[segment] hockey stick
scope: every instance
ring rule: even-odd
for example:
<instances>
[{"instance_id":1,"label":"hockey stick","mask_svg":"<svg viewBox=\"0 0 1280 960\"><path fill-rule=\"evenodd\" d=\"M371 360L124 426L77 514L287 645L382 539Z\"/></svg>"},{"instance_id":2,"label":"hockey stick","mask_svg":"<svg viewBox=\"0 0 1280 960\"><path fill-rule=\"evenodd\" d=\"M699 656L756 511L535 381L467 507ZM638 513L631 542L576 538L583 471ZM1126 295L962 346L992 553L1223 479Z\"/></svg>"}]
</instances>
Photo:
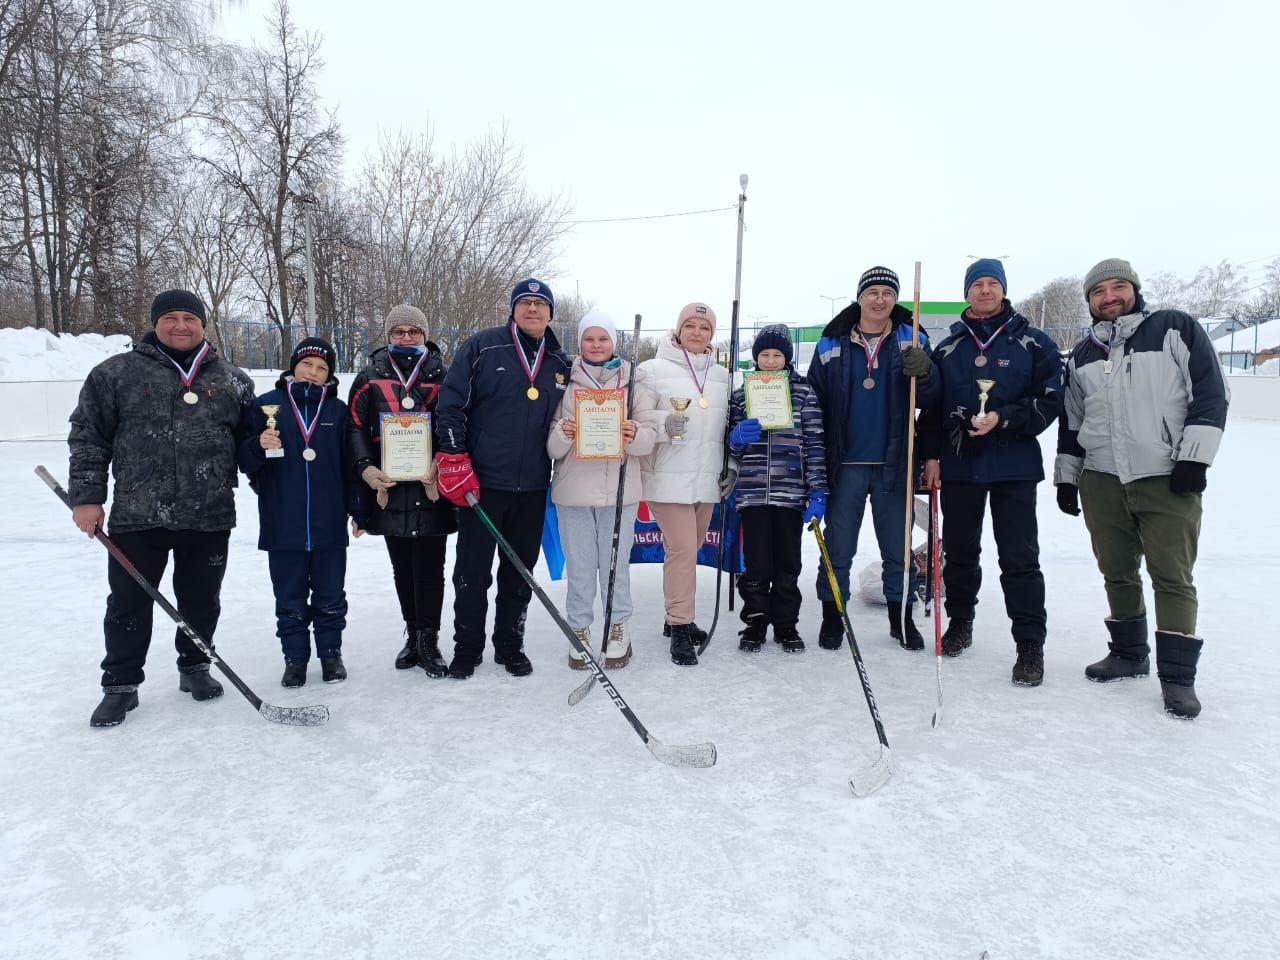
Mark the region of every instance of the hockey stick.
<instances>
[{"instance_id":1,"label":"hockey stick","mask_svg":"<svg viewBox=\"0 0 1280 960\"><path fill-rule=\"evenodd\" d=\"M672 766L689 767L712 767L716 761L716 749L714 743L708 742L687 746L674 746L663 744L652 736L632 711L590 651L578 638L543 589L537 582L506 539L497 529L473 493L467 492L466 501L493 537L501 550L540 601L577 652L586 656L588 665L601 685L655 758Z\"/></svg>"},{"instance_id":2,"label":"hockey stick","mask_svg":"<svg viewBox=\"0 0 1280 960\"><path fill-rule=\"evenodd\" d=\"M728 396L732 399L734 376L738 367L738 342L744 223L744 209L748 176L740 174L740 192L737 209L738 215L735 282L731 319ZM722 497L719 504L720 508L717 549L716 585L713 617L705 638L698 646L697 655L704 654L717 627L721 608L726 520L728 497ZM725 438L720 478L721 482L728 476L729 454L727 438Z\"/></svg>"},{"instance_id":3,"label":"hockey stick","mask_svg":"<svg viewBox=\"0 0 1280 960\"><path fill-rule=\"evenodd\" d=\"M604 626L600 648L601 656L604 657L612 624L613 603L619 550L620 532L628 457L624 448L619 470L607 592L605 597ZM627 418L631 415L636 375L642 315L636 313L631 355L630 378L628 382L625 408ZM593 673L569 695L568 704L573 707L584 698L595 685L595 677Z\"/></svg>"},{"instance_id":4,"label":"hockey stick","mask_svg":"<svg viewBox=\"0 0 1280 960\"><path fill-rule=\"evenodd\" d=\"M264 719L281 724L304 726L315 726L325 723L329 717L328 707L322 705L299 707L283 707L263 702L214 651L203 637L187 623L179 612L137 569L121 549L100 527L96 527L93 535L120 565L166 613L205 656L210 660L253 706ZM68 494L44 466L36 466L35 472L70 510L72 505Z\"/></svg>"},{"instance_id":5,"label":"hockey stick","mask_svg":"<svg viewBox=\"0 0 1280 960\"><path fill-rule=\"evenodd\" d=\"M943 655L942 644L942 616L940 590L941 544L939 533L939 493L936 487L929 490L930 500L930 565L931 589L935 634L935 650L937 693L937 703L931 722L932 728L937 728L941 720L943 707L942 664Z\"/></svg>"},{"instance_id":6,"label":"hockey stick","mask_svg":"<svg viewBox=\"0 0 1280 960\"><path fill-rule=\"evenodd\" d=\"M900 617L900 629L906 638L906 620L909 615L910 606L907 602L910 572L915 563L908 564L908 558L912 557L912 535L914 516L914 496L916 485L916 476L913 468L916 412L917 377L910 377L909 398L907 413L907 442L905 486L906 490L904 536L902 598ZM912 347L919 347L919 335L921 300L921 261L916 261L914 265L914 285L912 331Z\"/></svg>"},{"instance_id":7,"label":"hockey stick","mask_svg":"<svg viewBox=\"0 0 1280 960\"><path fill-rule=\"evenodd\" d=\"M893 765L887 738L870 685L866 668L857 643L819 524L816 518L810 521L810 528L816 538L833 596L838 608L850 650L857 668L861 685L880 743L880 753L876 760L850 777L849 784L855 796L866 797L884 785L893 774Z\"/></svg>"}]
</instances>

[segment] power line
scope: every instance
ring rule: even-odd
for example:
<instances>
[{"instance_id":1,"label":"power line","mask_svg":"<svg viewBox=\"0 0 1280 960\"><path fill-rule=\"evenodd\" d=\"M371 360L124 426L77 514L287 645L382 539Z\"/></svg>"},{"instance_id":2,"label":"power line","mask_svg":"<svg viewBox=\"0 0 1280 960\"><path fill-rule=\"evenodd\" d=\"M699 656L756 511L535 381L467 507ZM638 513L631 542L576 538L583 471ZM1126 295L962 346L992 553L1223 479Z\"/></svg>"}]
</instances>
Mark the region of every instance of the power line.
<instances>
[{"instance_id":1,"label":"power line","mask_svg":"<svg viewBox=\"0 0 1280 960\"><path fill-rule=\"evenodd\" d=\"M734 205L724 207L650 215L631 216L589 219L563 219L552 222L570 225L636 221L651 220L701 215L736 210Z\"/></svg>"}]
</instances>

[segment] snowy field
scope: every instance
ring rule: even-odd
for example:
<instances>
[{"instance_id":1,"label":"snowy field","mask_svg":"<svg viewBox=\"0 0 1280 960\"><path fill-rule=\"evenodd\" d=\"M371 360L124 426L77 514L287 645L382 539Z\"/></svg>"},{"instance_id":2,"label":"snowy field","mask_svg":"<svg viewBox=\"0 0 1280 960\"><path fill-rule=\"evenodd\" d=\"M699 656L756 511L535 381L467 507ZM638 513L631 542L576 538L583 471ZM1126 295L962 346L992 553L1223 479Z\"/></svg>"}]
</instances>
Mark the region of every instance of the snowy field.
<instances>
[{"instance_id":1,"label":"snowy field","mask_svg":"<svg viewBox=\"0 0 1280 960\"><path fill-rule=\"evenodd\" d=\"M1280 470L1280 424L1233 420L1210 478L1198 576L1206 651L1198 685L1205 712L1198 722L1175 722L1161 712L1156 678L1098 687L1081 670L1105 651L1103 592L1081 521L1057 513L1049 486L1041 487L1041 536L1051 624L1043 688L1014 688L1007 679L1013 658L990 545L974 649L945 665L945 724L933 732L934 656L903 652L887 638L883 610L854 603L853 616L896 759L897 777L870 799L854 799L845 780L876 753L876 740L848 653L816 648L818 605L808 589L801 627L811 650L790 658L773 646L749 658L724 629L697 669L674 668L661 641L660 570L635 570L637 657L614 678L641 719L667 744L715 740L720 762L711 770L670 769L652 759L601 691L571 710L564 699L581 676L563 666L566 645L536 601L528 622L532 677L511 679L487 657L474 680L460 683L392 669L401 634L386 554L375 537L352 544L346 684L327 686L282 691L265 554L256 551L256 505L243 486L217 639L220 651L259 694L278 704L328 703L333 717L325 728L287 728L263 722L229 684L224 698L200 704L177 692L169 622L160 614L140 706L119 729L91 730L86 721L97 700L106 556L31 472L38 462L66 477L65 444L0 443L0 540L5 618L0 863L0 956L7 958L970 958L1250 958L1272 956L1280 926L1280 697L1271 591L1280 581L1280 521L1269 486ZM817 553L806 543L807 582Z\"/></svg>"}]
</instances>

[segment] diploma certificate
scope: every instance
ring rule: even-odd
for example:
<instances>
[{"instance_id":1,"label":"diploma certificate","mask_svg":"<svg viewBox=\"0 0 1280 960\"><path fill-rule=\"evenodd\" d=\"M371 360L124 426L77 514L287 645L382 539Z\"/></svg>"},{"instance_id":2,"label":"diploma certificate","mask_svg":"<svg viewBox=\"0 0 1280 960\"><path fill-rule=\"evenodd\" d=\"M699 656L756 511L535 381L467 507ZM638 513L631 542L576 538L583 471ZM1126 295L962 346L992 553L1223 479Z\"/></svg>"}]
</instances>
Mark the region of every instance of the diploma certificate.
<instances>
[{"instance_id":1,"label":"diploma certificate","mask_svg":"<svg viewBox=\"0 0 1280 960\"><path fill-rule=\"evenodd\" d=\"M390 479L398 481L405 480L420 480L426 478L432 458L431 414L423 412L381 413L380 423L381 433L381 470Z\"/></svg>"},{"instance_id":2,"label":"diploma certificate","mask_svg":"<svg viewBox=\"0 0 1280 960\"><path fill-rule=\"evenodd\" d=\"M625 418L626 393L621 389L578 389L574 391L575 459L621 460L624 453L622 429Z\"/></svg>"},{"instance_id":3,"label":"diploma certificate","mask_svg":"<svg viewBox=\"0 0 1280 960\"><path fill-rule=\"evenodd\" d=\"M789 373L785 370L748 372L744 376L744 397L747 417L758 420L762 430L792 429L794 425Z\"/></svg>"}]
</instances>

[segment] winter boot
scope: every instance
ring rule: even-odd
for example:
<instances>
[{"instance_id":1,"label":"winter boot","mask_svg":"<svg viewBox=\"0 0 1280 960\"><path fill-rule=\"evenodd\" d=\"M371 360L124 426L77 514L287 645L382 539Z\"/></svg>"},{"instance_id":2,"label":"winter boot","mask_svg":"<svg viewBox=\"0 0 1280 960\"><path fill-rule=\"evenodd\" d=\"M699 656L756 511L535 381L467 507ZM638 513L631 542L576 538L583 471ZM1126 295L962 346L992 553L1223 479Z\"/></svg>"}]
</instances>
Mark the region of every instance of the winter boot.
<instances>
[{"instance_id":1,"label":"winter boot","mask_svg":"<svg viewBox=\"0 0 1280 960\"><path fill-rule=\"evenodd\" d=\"M690 635L695 645L699 645L707 640L707 632L699 627L694 621L688 624ZM664 623L663 636L669 638L672 636L672 625L668 623Z\"/></svg>"},{"instance_id":2,"label":"winter boot","mask_svg":"<svg viewBox=\"0 0 1280 960\"><path fill-rule=\"evenodd\" d=\"M692 666L698 664L695 642L692 635L691 624L669 624L670 648L671 661L675 664L681 666Z\"/></svg>"},{"instance_id":3,"label":"winter boot","mask_svg":"<svg viewBox=\"0 0 1280 960\"><path fill-rule=\"evenodd\" d=\"M523 677L532 673L532 663L520 647L510 652L506 653L495 652L495 663L504 666L508 674L517 677Z\"/></svg>"},{"instance_id":4,"label":"winter boot","mask_svg":"<svg viewBox=\"0 0 1280 960\"><path fill-rule=\"evenodd\" d=\"M1043 642L1031 641L1016 641L1017 649L1017 658L1012 671L1011 682L1017 685L1030 686L1040 686L1044 675Z\"/></svg>"},{"instance_id":5,"label":"winter boot","mask_svg":"<svg viewBox=\"0 0 1280 960\"><path fill-rule=\"evenodd\" d=\"M942 637L942 643L943 653L951 658L957 656L972 645L973 634L972 633L973 623L972 619L952 619Z\"/></svg>"},{"instance_id":6,"label":"winter boot","mask_svg":"<svg viewBox=\"0 0 1280 960\"><path fill-rule=\"evenodd\" d=\"M305 685L307 678L307 669L308 665L306 661L290 661L286 660L281 682L282 687L289 688L297 688Z\"/></svg>"},{"instance_id":7,"label":"winter boot","mask_svg":"<svg viewBox=\"0 0 1280 960\"><path fill-rule=\"evenodd\" d=\"M571 669L580 670L585 670L589 667L586 653L579 653L576 648L571 646L568 656L568 664ZM575 637L586 647L590 647L590 633L588 628L579 628L574 630Z\"/></svg>"},{"instance_id":8,"label":"winter boot","mask_svg":"<svg viewBox=\"0 0 1280 960\"><path fill-rule=\"evenodd\" d=\"M478 665L476 655L466 652L456 653L448 669L448 675L451 679L462 680L468 679L473 676Z\"/></svg>"},{"instance_id":9,"label":"winter boot","mask_svg":"<svg viewBox=\"0 0 1280 960\"><path fill-rule=\"evenodd\" d=\"M397 670L404 670L419 665L419 658L416 635L413 627L406 624L404 643L395 660L394 665Z\"/></svg>"},{"instance_id":10,"label":"winter boot","mask_svg":"<svg viewBox=\"0 0 1280 960\"><path fill-rule=\"evenodd\" d=\"M188 671L180 671L179 684L179 690L190 694L195 701L202 701L220 697L223 693L223 688L219 682L210 675L210 664L202 664Z\"/></svg>"},{"instance_id":11,"label":"winter boot","mask_svg":"<svg viewBox=\"0 0 1280 960\"><path fill-rule=\"evenodd\" d=\"M1128 678L1145 677L1150 673L1149 646L1147 640L1147 622L1145 618L1118 620L1107 619L1105 623L1111 637L1108 656L1086 667L1085 674L1088 679L1097 682L1110 682Z\"/></svg>"},{"instance_id":12,"label":"winter boot","mask_svg":"<svg viewBox=\"0 0 1280 960\"><path fill-rule=\"evenodd\" d=\"M340 655L332 658L321 658L322 674L322 682L327 683L338 683L347 680L347 671Z\"/></svg>"},{"instance_id":13,"label":"winter boot","mask_svg":"<svg viewBox=\"0 0 1280 960\"><path fill-rule=\"evenodd\" d=\"M415 634L415 656L414 661L430 678L442 678L448 674L448 667L441 654L438 643L438 627L416 627Z\"/></svg>"},{"instance_id":14,"label":"winter boot","mask_svg":"<svg viewBox=\"0 0 1280 960\"><path fill-rule=\"evenodd\" d=\"M1196 669L1203 642L1201 638L1185 634L1157 630L1155 634L1157 659L1157 672L1163 696L1165 712L1171 716L1182 719L1193 719L1201 713L1201 706L1194 688Z\"/></svg>"},{"instance_id":15,"label":"winter boot","mask_svg":"<svg viewBox=\"0 0 1280 960\"><path fill-rule=\"evenodd\" d=\"M630 661L632 654L632 649L626 622L611 624L605 652L605 667L612 669L625 667Z\"/></svg>"},{"instance_id":16,"label":"winter boot","mask_svg":"<svg viewBox=\"0 0 1280 960\"><path fill-rule=\"evenodd\" d=\"M823 615L819 633L819 645L822 649L833 650L839 650L844 644L844 630L838 604L834 601L822 601Z\"/></svg>"},{"instance_id":17,"label":"winter boot","mask_svg":"<svg viewBox=\"0 0 1280 960\"><path fill-rule=\"evenodd\" d=\"M906 632L904 639L902 628L902 605L900 601L889 601L887 606L890 626L890 636L899 642L900 646L908 650L922 650L924 646L924 639L914 624L912 606L908 603L905 620Z\"/></svg>"},{"instance_id":18,"label":"winter boot","mask_svg":"<svg viewBox=\"0 0 1280 960\"><path fill-rule=\"evenodd\" d=\"M781 647L784 652L789 654L802 652L806 649L804 641L800 636L794 624L779 626L774 624L774 639Z\"/></svg>"},{"instance_id":19,"label":"winter boot","mask_svg":"<svg viewBox=\"0 0 1280 960\"><path fill-rule=\"evenodd\" d=\"M118 685L103 688L103 699L93 712L90 721L91 727L108 727L121 724L125 720L127 712L136 708L139 703L136 685Z\"/></svg>"},{"instance_id":20,"label":"winter boot","mask_svg":"<svg viewBox=\"0 0 1280 960\"><path fill-rule=\"evenodd\" d=\"M768 627L768 621L763 613L755 612L744 618L744 628L740 631L739 650L750 653L758 652L764 644Z\"/></svg>"}]
</instances>

